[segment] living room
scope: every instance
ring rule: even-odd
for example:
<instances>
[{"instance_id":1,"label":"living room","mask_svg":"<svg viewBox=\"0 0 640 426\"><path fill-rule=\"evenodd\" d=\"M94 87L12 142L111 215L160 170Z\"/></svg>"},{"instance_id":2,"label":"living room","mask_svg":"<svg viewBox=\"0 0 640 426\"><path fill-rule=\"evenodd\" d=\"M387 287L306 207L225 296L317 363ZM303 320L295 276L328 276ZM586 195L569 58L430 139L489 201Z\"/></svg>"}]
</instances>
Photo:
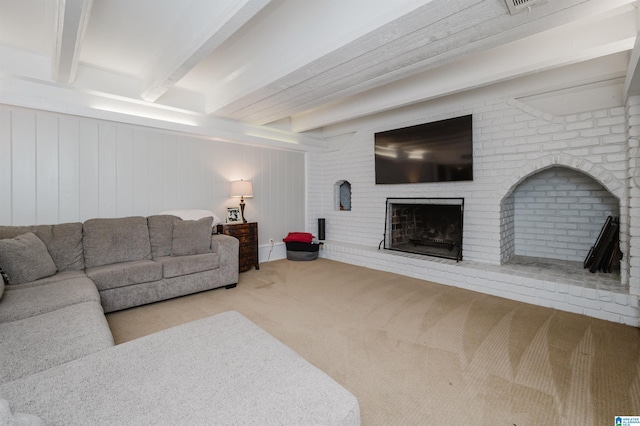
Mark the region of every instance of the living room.
<instances>
[{"instance_id":1,"label":"living room","mask_svg":"<svg viewBox=\"0 0 640 426\"><path fill-rule=\"evenodd\" d=\"M543 2L511 16L503 0L454 5L441 1L378 5L354 22L357 32L344 29L345 4L329 14L318 1L307 9L290 1L248 2L226 22L238 32L213 47L215 36L207 38L213 58L229 65L210 75L226 78L197 94L194 83L212 69L200 68L202 42L190 42L188 59L175 66L175 55L152 62L171 71L150 76L117 70L108 68L107 43L97 39L101 26L115 21L94 22L101 13L115 12L102 2L67 1L68 11L77 8L81 17L61 24L64 31L89 22L85 35L58 36L61 52L57 74L75 68L75 77L64 81L52 75L51 47L37 47L52 41L51 33L27 26L53 17L52 6L45 1L28 11L7 0L0 7L19 11L0 33L0 193L11 194L0 205L0 225L57 224L99 218L148 216L175 209L209 209L225 222L228 207L238 207L238 199L230 196L231 182L242 179L253 182L252 198L246 198L246 220L259 223L258 248L260 262L285 261L287 248L281 240L291 231L306 231L318 236L318 219L325 219L326 235L320 259L355 265L635 327L639 327L640 265L640 156L637 137L640 99L637 87L637 4L633 1L600 2L592 1ZM469 181L388 185L375 183L375 133L468 115L473 117L473 179ZM385 250L387 198L452 198L464 198L462 261ZM595 212L587 235L560 235L552 229L538 237L547 244L529 252L517 224L526 221L516 206L531 195L524 189L539 179L557 193L568 179L582 196L560 212L545 207L539 222L547 223L554 214L579 223L585 212ZM284 43L272 53L282 68L251 69L247 56L263 64L265 46L247 37L272 29L288 14L291 31L299 31L324 13L339 27L334 40L329 31L318 33L313 46L296 60L283 61L298 44L284 44L286 28L262 43ZM429 56L419 49L409 66L398 65L387 75L380 72L371 57L351 63L345 57L365 57L363 44L371 56L383 55L385 43L405 44L421 20L421 31L433 30L433 43L442 39ZM590 273L580 266L608 215L619 217L621 260L613 273ZM486 36L472 39L472 29L457 29L461 22L491 12L494 20L481 26ZM339 186L346 181L350 186L350 208L340 209ZM539 261L532 266L513 261L519 257L552 259L555 268ZM43 36L32 44L19 39L26 27ZM346 88L333 86L333 72L344 74ZM114 43L134 34L124 29L113 35ZM450 25L464 36L456 40L442 28ZM156 26L168 19L170 8L158 13ZM360 80L347 80L349 66L358 70ZM143 19L144 10L132 10L130 20ZM321 69L306 87L303 75ZM170 85L185 66L182 83ZM323 83L336 93L318 94ZM291 98L277 98L276 85ZM208 5L190 5L202 15ZM411 47L394 58L400 64ZM384 31L391 31L397 39L385 40ZM533 203L556 196L546 193ZM63 55L81 52L74 60Z\"/></svg>"}]
</instances>

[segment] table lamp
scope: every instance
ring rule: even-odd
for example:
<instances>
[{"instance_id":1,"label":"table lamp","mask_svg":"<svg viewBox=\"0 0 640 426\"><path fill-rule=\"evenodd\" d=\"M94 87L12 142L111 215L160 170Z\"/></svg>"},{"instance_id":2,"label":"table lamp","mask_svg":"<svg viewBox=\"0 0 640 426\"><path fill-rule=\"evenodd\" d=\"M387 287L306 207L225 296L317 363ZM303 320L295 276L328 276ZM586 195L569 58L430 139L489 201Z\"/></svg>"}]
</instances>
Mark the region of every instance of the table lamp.
<instances>
[{"instance_id":1,"label":"table lamp","mask_svg":"<svg viewBox=\"0 0 640 426\"><path fill-rule=\"evenodd\" d=\"M241 215L243 223L248 223L244 216L244 210L245 206L244 197L250 198L253 197L253 190L251 181L237 180L239 181L232 181L230 189L230 197L241 197L240 203Z\"/></svg>"}]
</instances>

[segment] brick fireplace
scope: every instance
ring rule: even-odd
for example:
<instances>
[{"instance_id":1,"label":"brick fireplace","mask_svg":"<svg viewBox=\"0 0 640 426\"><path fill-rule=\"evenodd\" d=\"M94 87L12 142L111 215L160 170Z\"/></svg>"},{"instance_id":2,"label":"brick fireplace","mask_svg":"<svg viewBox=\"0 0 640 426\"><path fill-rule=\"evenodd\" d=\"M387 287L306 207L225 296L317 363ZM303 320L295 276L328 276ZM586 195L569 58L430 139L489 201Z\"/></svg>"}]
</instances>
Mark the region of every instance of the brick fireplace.
<instances>
[{"instance_id":1,"label":"brick fireplace","mask_svg":"<svg viewBox=\"0 0 640 426\"><path fill-rule=\"evenodd\" d=\"M569 271L576 268L583 268L582 263L597 239L607 216L620 217L619 200L593 178L582 172L563 166L556 165L531 175L516 187L501 203L501 263L507 263L517 256L535 257L565 261Z\"/></svg>"},{"instance_id":2,"label":"brick fireplace","mask_svg":"<svg viewBox=\"0 0 640 426\"><path fill-rule=\"evenodd\" d=\"M395 127L405 126L467 114L473 114L474 162L473 182L394 185L375 185L373 161L373 133L391 126L391 121L381 125L382 118L362 123L351 132L345 132L341 150L312 156L310 172L316 182L323 182L323 189L311 188L311 193L319 194L321 203L310 206L310 227L314 226L315 216L327 218L328 232L322 256L328 258L535 304L639 326L638 297L640 293L640 187L632 177L640 174L640 126L633 126L640 116L640 98L634 98L631 105L565 115L552 115L516 99L485 100L472 107L446 109L428 105L405 114L405 122L398 122L397 116L389 115ZM377 249L387 239L384 230L388 225L385 201L389 198L464 198L463 261L411 253ZM608 215L620 217L620 246L624 256L616 272L591 274L580 266ZM346 178L352 185L352 208L350 212L328 211L321 206L332 206L332 184Z\"/></svg>"},{"instance_id":3,"label":"brick fireplace","mask_svg":"<svg viewBox=\"0 0 640 426\"><path fill-rule=\"evenodd\" d=\"M506 264L516 256L535 257L564 261L568 278L578 273L582 263L598 236L607 216L621 217L621 221L626 221L625 210L621 208L620 201L625 191L623 183L611 173L583 158L566 155L545 156L532 162L515 176L500 203L500 232L501 264ZM615 277L602 277L602 282L609 286L614 281L620 286L617 290L628 291L627 264L616 265ZM621 245L623 253L628 249L626 231L621 232ZM588 280L598 284L598 278L589 277Z\"/></svg>"}]
</instances>

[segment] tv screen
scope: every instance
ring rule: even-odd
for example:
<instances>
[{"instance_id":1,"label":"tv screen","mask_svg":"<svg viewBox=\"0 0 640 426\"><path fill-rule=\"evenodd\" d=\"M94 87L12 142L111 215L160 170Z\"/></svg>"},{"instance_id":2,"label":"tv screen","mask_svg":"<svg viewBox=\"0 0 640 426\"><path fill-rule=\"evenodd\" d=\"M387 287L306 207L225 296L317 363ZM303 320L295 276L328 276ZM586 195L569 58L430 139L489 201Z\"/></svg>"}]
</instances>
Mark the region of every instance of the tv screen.
<instances>
[{"instance_id":1,"label":"tv screen","mask_svg":"<svg viewBox=\"0 0 640 426\"><path fill-rule=\"evenodd\" d=\"M376 133L375 138L375 168L376 184L391 184L458 181L468 181L473 180L473 160L472 115L460 117Z\"/></svg>"}]
</instances>

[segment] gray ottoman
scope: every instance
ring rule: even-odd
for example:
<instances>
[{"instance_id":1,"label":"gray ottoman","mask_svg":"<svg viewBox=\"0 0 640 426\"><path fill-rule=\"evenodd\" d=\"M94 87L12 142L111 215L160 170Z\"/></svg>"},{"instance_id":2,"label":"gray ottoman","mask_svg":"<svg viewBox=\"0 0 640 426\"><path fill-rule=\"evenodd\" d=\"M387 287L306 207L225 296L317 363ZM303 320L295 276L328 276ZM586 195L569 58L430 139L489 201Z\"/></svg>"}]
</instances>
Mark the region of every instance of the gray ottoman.
<instances>
[{"instance_id":1,"label":"gray ottoman","mask_svg":"<svg viewBox=\"0 0 640 426\"><path fill-rule=\"evenodd\" d=\"M237 312L230 311L169 329L122 344L0 386L0 397L8 400L13 411L35 415L51 425L214 425L358 425L360 421L358 401L351 393L282 343Z\"/></svg>"}]
</instances>

